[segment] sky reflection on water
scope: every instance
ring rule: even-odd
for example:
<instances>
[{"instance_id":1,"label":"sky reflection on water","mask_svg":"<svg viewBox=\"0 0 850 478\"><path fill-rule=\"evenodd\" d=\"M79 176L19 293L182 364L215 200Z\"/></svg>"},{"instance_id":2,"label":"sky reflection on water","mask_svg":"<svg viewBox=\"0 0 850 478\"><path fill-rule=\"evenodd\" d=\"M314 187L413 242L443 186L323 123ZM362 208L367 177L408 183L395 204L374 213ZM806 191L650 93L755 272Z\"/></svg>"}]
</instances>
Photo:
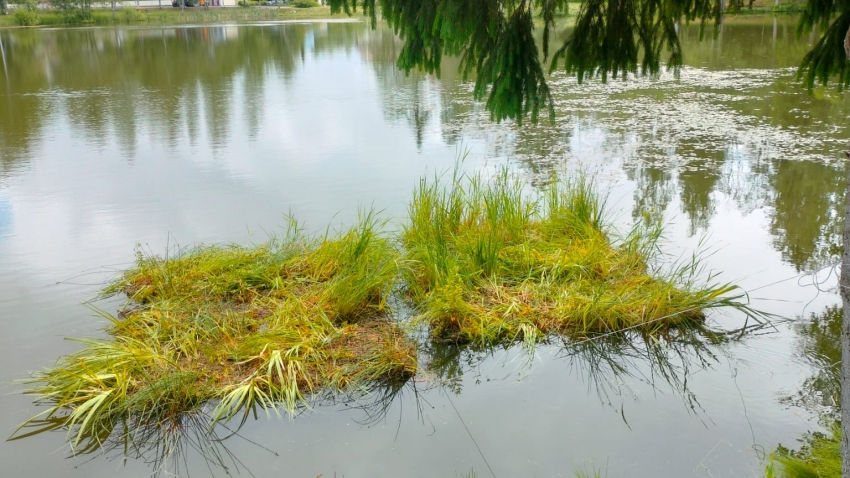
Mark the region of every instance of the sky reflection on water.
<instances>
[{"instance_id":1,"label":"sky reflection on water","mask_svg":"<svg viewBox=\"0 0 850 478\"><path fill-rule=\"evenodd\" d=\"M494 125L455 73L450 58L441 79L399 73L393 65L401 47L388 30L370 31L363 23L309 23L288 25L0 31L9 65L0 80L0 327L0 379L15 380L77 347L61 337L95 335L100 324L80 303L92 297L110 276L130 263L136 243L157 253L176 243L259 242L283 224L283 214L292 212L313 230L351 221L360 206L373 205L389 217L403 218L410 192L420 176L451 168L459 152L469 150L465 168L490 170L506 162L533 184L545 183L554 171L589 168L610 192L610 210L623 228L647 211L661 211L669 221L665 253L689 254L708 243L707 265L751 290L788 278L753 294L756 306L792 319L825 310L838 297L799 286L794 276L833 261L847 174L839 155L848 134L846 95L824 90L808 97L792 80L792 68L807 49L807 39L795 40L789 19L728 21L720 38L696 44L691 31L686 32L686 66L680 77L581 85L556 74L557 121L534 126ZM816 366L799 352L805 326L781 324L774 331L711 347L707 366L692 350L672 361L680 374L687 361L687 390L658 376L652 361L613 347L614 363L556 348L539 350L529 370L520 349L475 356L469 352L431 354L432 363L445 361L432 375L442 385L390 403L381 420L365 426L363 409L344 404L322 406L291 421L258 420L239 431L247 440L227 440L228 449L256 476L448 476L486 468L466 430L467 426L498 476L566 476L583 463L607 464L611 476L749 476L760 471L759 453L817 426L817 414L786 399L811 382ZM143 461L65 460L64 433L54 433L0 445L0 455L10 476L114 476L117 467L126 476L146 476L150 469ZM4 395L0 428L10 431L36 411L26 396ZM742 316L717 314L713 326L740 328ZM189 454L187 466L204 476L203 456Z\"/></svg>"}]
</instances>

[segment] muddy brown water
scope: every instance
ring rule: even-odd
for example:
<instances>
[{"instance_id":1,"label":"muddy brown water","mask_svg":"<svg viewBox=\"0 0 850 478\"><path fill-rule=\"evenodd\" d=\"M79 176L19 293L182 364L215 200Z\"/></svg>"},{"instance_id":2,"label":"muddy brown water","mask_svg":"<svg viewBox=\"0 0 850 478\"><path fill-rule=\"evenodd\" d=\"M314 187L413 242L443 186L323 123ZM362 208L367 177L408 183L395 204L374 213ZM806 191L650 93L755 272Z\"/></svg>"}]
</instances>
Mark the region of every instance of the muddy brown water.
<instances>
[{"instance_id":1,"label":"muddy brown water","mask_svg":"<svg viewBox=\"0 0 850 478\"><path fill-rule=\"evenodd\" d=\"M429 372L383 403L372 397L353 404L322 404L292 420L261 417L217 447L230 471L260 477L458 476L474 470L479 477L570 476L579 468L606 469L610 477L760 476L764 457L779 443L793 446L804 431L819 428L820 413L830 411L832 387L821 353L832 339L818 331L837 299L828 267L838 243L847 172L841 157L848 141L848 96L831 90L803 91L794 80L794 68L814 38L795 38L792 18L752 17L727 21L717 38L698 42L696 29L683 29L686 67L677 75L580 85L556 73L551 80L557 103L557 122L536 125L492 124L448 58L441 78L402 74L393 65L401 46L388 30L371 31L365 23L313 23L149 28L1 30L0 129L0 381L18 380L78 346L62 338L94 336L103 324L83 305L113 273L130 264L136 244L155 252L200 243L259 242L282 225L289 211L315 230L352 221L360 206L380 208L387 217L402 218L411 191L420 176L451 168L461 150L469 152L463 168L490 170L506 164L533 184L545 183L554 171L592 170L609 193L609 212L623 229L649 211L663 212L669 223L664 251L674 258L707 247L706 267L750 290L754 306L792 320L721 345L655 349L664 359L647 359L645 347L541 348L530 363L520 350L498 350L484 357L442 348L424 356ZM0 476L78 477L147 476L153 468L143 458L122 462L120 452L69 459L65 433L57 432L0 444ZM17 384L4 384L0 398L0 430L7 434L38 410ZM221 476L226 471L187 446L180 474ZM745 323L740 314L714 313L710 319L715 328L736 329ZM431 386L440 376L449 385Z\"/></svg>"}]
</instances>

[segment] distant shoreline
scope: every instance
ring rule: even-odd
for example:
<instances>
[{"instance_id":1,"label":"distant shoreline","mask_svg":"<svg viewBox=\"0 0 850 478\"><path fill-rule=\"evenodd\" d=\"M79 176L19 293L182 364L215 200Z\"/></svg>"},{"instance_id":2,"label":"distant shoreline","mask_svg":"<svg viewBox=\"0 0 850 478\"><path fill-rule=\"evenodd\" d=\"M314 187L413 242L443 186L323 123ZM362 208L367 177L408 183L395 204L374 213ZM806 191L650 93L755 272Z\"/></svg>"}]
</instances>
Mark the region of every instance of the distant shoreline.
<instances>
[{"instance_id":1,"label":"distant shoreline","mask_svg":"<svg viewBox=\"0 0 850 478\"><path fill-rule=\"evenodd\" d=\"M208 9L199 7L186 8L182 13L180 8L171 7L171 1L163 1L163 8L153 7L136 7L126 3L114 12L109 8L93 9L89 19L81 20L63 18L62 14L54 10L38 11L38 24L29 26L17 25L14 10L8 15L0 16L0 28L75 27L138 25L158 26L177 25L193 25L235 23L279 22L306 20L357 21L363 19L360 12L350 16L343 13L331 14L329 7L300 8L288 7L212 7Z\"/></svg>"},{"instance_id":2,"label":"distant shoreline","mask_svg":"<svg viewBox=\"0 0 850 478\"><path fill-rule=\"evenodd\" d=\"M197 7L188 7L183 10L171 6L170 1L164 0L161 9L158 5L152 6L136 7L133 2L126 2L114 12L109 8L97 8L92 10L90 18L83 20L65 18L58 11L47 9L38 11L38 24L27 26L17 24L14 12L16 5L10 5L10 14L0 16L0 29L15 28L64 27L116 26L131 25L165 26L170 25L196 25L237 23L246 24L265 22L283 23L302 20L343 21L362 21L364 17L360 10L350 16L343 13L332 14L329 7L298 8L286 6L250 6L246 7L218 6L209 8ZM759 5L757 1L752 9L745 8L735 13L727 13L726 18L769 15L783 16L799 13L804 6L798 2L783 3L776 6ZM578 11L579 3L571 3L570 11L568 16L572 17Z\"/></svg>"}]
</instances>

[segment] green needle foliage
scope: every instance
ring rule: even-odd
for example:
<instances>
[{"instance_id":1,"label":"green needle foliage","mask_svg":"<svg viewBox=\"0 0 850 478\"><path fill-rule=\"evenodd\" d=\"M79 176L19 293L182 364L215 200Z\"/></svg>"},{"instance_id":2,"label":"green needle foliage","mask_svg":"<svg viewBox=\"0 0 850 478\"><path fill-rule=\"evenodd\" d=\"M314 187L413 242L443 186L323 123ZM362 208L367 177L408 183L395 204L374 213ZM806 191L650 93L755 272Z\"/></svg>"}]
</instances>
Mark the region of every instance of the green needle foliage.
<instances>
[{"instance_id":1,"label":"green needle foliage","mask_svg":"<svg viewBox=\"0 0 850 478\"><path fill-rule=\"evenodd\" d=\"M836 77L839 88L850 86L850 70L844 47L844 41L850 27L850 1L817 0L809 0L806 4L797 27L797 35L810 31L816 26L826 30L824 34L811 50L803 59L797 76L803 80L804 85L811 91L816 84L827 84L832 77Z\"/></svg>"},{"instance_id":2,"label":"green needle foliage","mask_svg":"<svg viewBox=\"0 0 850 478\"><path fill-rule=\"evenodd\" d=\"M474 76L475 82L474 95L477 100L487 98L487 107L494 120L515 119L520 122L528 114L536 122L541 111L552 116L554 112L553 103L533 35L534 23L532 15L536 10L543 17L543 58L547 57L551 32L555 25L556 13L567 11L567 0L416 0L412 1L390 0L363 0L360 5L364 13L376 24L376 7L380 7L381 15L405 43L397 61L399 68L406 72L416 69L439 75L442 55L451 55L460 57L459 68L465 80ZM353 13L357 7L357 0L329 0L331 11Z\"/></svg>"},{"instance_id":3,"label":"green needle foliage","mask_svg":"<svg viewBox=\"0 0 850 478\"><path fill-rule=\"evenodd\" d=\"M553 102L541 62L547 61L556 14L567 12L567 0L360 0L359 6L376 26L378 11L405 43L397 61L399 68L407 73L414 68L439 75L442 55L458 56L464 79L475 78L475 99L486 100L486 107L494 120L514 119L521 123L528 114L535 123L542 111L554 116ZM631 75L658 75L663 66L677 73L684 61L678 33L679 25L697 21L703 29L711 22L717 32L725 12L737 12L746 5L752 6L752 0L585 0L581 5L574 26L551 60L550 72L562 67L568 74L577 76L579 83L595 76L605 82L609 77L626 79ZM850 0L807 0L798 27L798 33L809 32L817 25L824 31L823 36L802 61L799 74L810 90L817 83L825 84L836 76L840 87L850 85L850 76L843 44L850 22ZM358 0L329 0L331 11L352 14L358 9ZM540 47L534 41L532 14L540 17L543 29Z\"/></svg>"},{"instance_id":4,"label":"green needle foliage","mask_svg":"<svg viewBox=\"0 0 850 478\"><path fill-rule=\"evenodd\" d=\"M521 124L523 117L530 113L532 122L537 123L541 108L548 108L550 118L554 120L554 109L550 92L538 58L537 50L532 32L533 22L531 11L518 9L509 18L503 34L498 38L492 54L485 57L485 61L478 67L479 72L474 91L475 97L480 98L489 90L486 107L491 113L491 119L497 121L513 117Z\"/></svg>"},{"instance_id":5,"label":"green needle foliage","mask_svg":"<svg viewBox=\"0 0 850 478\"><path fill-rule=\"evenodd\" d=\"M593 191L594 183L587 179L553 183L542 195L527 195L523 184L503 170L491 180L456 173L449 179L421 180L410 206L410 222L402 234L406 256L407 292L421 312L420 319L429 324L434 338L452 342L471 342L483 346L506 341L523 340L530 346L552 335L575 337L632 329L655 334L676 326L702 323L704 309L731 306L753 315L735 286L727 284L697 284L696 278L700 269L696 257L678 264L665 274L652 269L661 232L659 222L636 226L622 241L614 242L604 216L604 203Z\"/></svg>"},{"instance_id":6,"label":"green needle foliage","mask_svg":"<svg viewBox=\"0 0 850 478\"><path fill-rule=\"evenodd\" d=\"M199 411L208 401L215 404L211 414L213 423L241 415L243 421L259 409L268 412L280 407L292 414L318 393L355 393L383 383L396 383L412 376L417 368L416 350L399 327L388 318L386 298L397 278L396 251L375 229L380 226L370 213L346 233L315 239L303 237L293 225L285 238L256 247L199 247L169 259L138 254L136 267L106 290L106 294L125 292L131 304L117 318L102 314L109 320L108 339L79 340L84 349L63 358L53 367L33 375L28 392L51 407L22 426L17 433L18 438L51 428L71 429L73 446L77 452L98 446L118 428L128 434L136 427L178 427L184 414Z\"/></svg>"},{"instance_id":7,"label":"green needle foliage","mask_svg":"<svg viewBox=\"0 0 850 478\"><path fill-rule=\"evenodd\" d=\"M567 74L576 75L579 82L597 74L603 82L609 77L626 79L629 74L655 75L660 72L663 55L667 50L666 67L678 71L683 63L682 49L678 36L678 23L683 20L687 22L699 20L703 28L709 18L719 22L721 13L720 2L708 0L684 1L649 0L632 0L610 1L590 0L583 3L573 31L561 49L556 52L552 62L552 70L556 68L561 59Z\"/></svg>"}]
</instances>

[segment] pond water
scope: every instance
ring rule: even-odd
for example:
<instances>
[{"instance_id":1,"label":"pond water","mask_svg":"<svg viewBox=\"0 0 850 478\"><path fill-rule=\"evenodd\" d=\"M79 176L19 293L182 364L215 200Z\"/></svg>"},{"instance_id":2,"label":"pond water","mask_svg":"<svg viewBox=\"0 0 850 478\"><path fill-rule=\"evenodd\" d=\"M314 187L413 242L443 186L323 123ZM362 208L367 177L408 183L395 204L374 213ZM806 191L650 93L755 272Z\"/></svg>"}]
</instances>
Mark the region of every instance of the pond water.
<instances>
[{"instance_id":1,"label":"pond water","mask_svg":"<svg viewBox=\"0 0 850 478\"><path fill-rule=\"evenodd\" d=\"M475 470L478 476L571 476L577 468L606 469L610 477L702 476L721 477L761 476L765 457L779 442L790 446L830 408L834 388L824 367L838 296L826 290L836 282L826 265L834 260L848 170L841 159L848 139L848 96L827 89L808 94L794 81L795 67L814 37L795 38L793 18L728 19L718 36L699 43L697 29L683 28L686 65L678 76L579 85L556 72L551 81L557 104L557 121L537 125L493 124L447 58L441 78L402 74L393 65L401 47L390 31L347 22L148 28L0 30L0 316L0 429L7 433L39 411L13 382L79 346L62 338L95 336L104 324L84 305L114 273L131 264L137 244L153 252L197 243L261 242L292 213L314 231L352 221L360 207L374 207L390 218L403 218L411 190L421 176L452 167L461 151L468 152L463 168L487 171L505 164L536 186L555 173L580 168L594 172L609 195L609 212L623 228L648 211L662 212L669 222L664 251L674 257L707 248L706 267L750 290L754 306L788 320L718 345L542 347L530 362L520 350L498 350L486 355L443 348L424 358L429 371L394 396L367 398L353 404L322 404L292 420L260 417L220 444L204 445L219 452L232 473L292 477L457 476ZM2 476L148 476L153 467L145 458L122 461L121 451L69 459L65 433L55 432L0 444ZM178 468L194 476L225 475L224 470L187 445ZM745 325L742 315L715 312L709 319L716 328L735 329ZM429 374L441 377L449 386L429 386ZM116 301L97 304L114 311Z\"/></svg>"}]
</instances>

